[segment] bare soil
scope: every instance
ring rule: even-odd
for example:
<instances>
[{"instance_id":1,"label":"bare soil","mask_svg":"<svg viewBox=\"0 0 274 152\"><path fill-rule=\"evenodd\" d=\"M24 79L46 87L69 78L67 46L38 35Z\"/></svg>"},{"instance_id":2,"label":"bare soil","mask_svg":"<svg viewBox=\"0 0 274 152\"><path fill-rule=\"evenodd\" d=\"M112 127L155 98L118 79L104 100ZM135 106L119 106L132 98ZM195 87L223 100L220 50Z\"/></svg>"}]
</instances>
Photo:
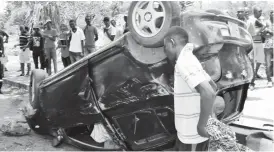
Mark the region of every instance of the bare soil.
<instances>
[{"instance_id":1,"label":"bare soil","mask_svg":"<svg viewBox=\"0 0 274 152\"><path fill-rule=\"evenodd\" d=\"M0 131L0 151L55 151L73 151L80 150L76 148L66 144L62 144L59 148L52 147L51 143L52 137L50 136L45 136L39 135L31 131L32 132L28 135L17 137L19 136L7 136L1 133ZM4 95L0 95L0 126L7 120L15 119L18 120L24 120L24 118L21 111L20 110L23 106L28 100L28 94L26 90L22 90L17 88L15 88L8 86L4 86L3 89Z\"/></svg>"}]
</instances>

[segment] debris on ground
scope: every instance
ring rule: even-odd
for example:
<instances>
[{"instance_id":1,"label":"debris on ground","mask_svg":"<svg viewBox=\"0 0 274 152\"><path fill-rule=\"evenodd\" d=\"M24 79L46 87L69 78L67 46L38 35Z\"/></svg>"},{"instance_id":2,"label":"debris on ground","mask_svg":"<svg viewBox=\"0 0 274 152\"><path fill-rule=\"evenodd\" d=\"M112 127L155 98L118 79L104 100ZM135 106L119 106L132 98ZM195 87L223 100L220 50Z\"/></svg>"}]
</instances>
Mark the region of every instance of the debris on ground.
<instances>
[{"instance_id":1,"label":"debris on ground","mask_svg":"<svg viewBox=\"0 0 274 152\"><path fill-rule=\"evenodd\" d=\"M21 136L28 135L30 134L31 130L26 121L26 120L22 119L24 120L15 120L11 118L10 118L6 120L5 120L3 124L1 125L0 129L4 135L11 136Z\"/></svg>"}]
</instances>

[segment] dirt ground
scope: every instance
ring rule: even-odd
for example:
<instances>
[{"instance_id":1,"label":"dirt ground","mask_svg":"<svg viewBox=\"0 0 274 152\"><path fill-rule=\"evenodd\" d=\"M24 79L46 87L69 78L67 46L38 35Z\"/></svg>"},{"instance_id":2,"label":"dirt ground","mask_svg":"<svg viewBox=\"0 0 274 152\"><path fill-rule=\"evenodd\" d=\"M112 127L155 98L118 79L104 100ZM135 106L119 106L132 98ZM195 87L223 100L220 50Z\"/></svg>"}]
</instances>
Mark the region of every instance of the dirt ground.
<instances>
[{"instance_id":1,"label":"dirt ground","mask_svg":"<svg viewBox=\"0 0 274 152\"><path fill-rule=\"evenodd\" d=\"M57 148L52 147L51 144L52 137L50 136L42 136L37 134L32 131L29 135L27 135L19 137L11 136L7 136L3 134L0 131L0 151L73 151L80 150L76 148L66 144L64 144ZM28 94L26 90L21 90L17 88L12 88L8 86L4 86L3 89L4 95L0 95L0 126L8 119L15 119L24 120L21 110L19 109L23 107L24 103L28 101Z\"/></svg>"}]
</instances>

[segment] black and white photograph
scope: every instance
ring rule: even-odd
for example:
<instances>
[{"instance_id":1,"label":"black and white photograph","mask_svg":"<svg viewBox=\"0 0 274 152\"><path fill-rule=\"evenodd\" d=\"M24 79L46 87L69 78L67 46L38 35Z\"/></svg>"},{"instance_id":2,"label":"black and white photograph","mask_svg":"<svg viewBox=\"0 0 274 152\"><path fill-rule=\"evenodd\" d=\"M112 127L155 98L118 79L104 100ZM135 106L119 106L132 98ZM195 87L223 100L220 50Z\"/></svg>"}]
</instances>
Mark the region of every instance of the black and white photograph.
<instances>
[{"instance_id":1,"label":"black and white photograph","mask_svg":"<svg viewBox=\"0 0 274 152\"><path fill-rule=\"evenodd\" d=\"M273 21L274 1L214 0L172 1L94 1L90 0L78 1L50 1L43 0L19 1L0 0L0 151L188 151L245 152L274 151L273 129L274 121L274 89L273 62L274 44L273 34L274 26Z\"/></svg>"}]
</instances>

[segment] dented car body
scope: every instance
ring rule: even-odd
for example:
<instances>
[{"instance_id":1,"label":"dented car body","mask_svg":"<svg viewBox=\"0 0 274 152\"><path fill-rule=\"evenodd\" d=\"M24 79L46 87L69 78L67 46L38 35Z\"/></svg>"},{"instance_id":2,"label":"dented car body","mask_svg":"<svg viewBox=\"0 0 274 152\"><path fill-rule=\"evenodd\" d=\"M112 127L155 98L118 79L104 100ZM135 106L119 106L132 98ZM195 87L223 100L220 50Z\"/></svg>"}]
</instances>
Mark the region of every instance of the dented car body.
<instances>
[{"instance_id":1,"label":"dented car body","mask_svg":"<svg viewBox=\"0 0 274 152\"><path fill-rule=\"evenodd\" d=\"M163 52L163 47L157 48L144 48L140 45L136 43L132 37L131 33L127 33L123 37L103 48L85 57L54 75L46 78L39 84L38 91L38 99L41 112L48 124L52 128L63 128L63 134L67 142L85 149L96 150L104 150L100 144L95 144L89 136L89 134L83 135L70 133L69 129L81 126L88 126L97 123L102 123L106 128L113 140L121 149L130 150L159 150L168 149L172 147L176 138L176 130L174 125L173 96L168 90L173 87L173 68L168 62ZM253 73L250 61L247 56L247 53L252 50L252 40L246 29L245 23L233 18L226 16L203 12L187 12L180 15L180 26L189 32L190 40L195 46L194 53L200 61L204 68L216 83L218 87L218 95L224 98L225 102L225 110L217 117L225 123L230 123L238 119L243 109L247 94L248 86L252 78ZM168 84L164 84L160 78L162 74L166 75ZM147 54L150 54L150 59L146 60Z\"/></svg>"}]
</instances>

